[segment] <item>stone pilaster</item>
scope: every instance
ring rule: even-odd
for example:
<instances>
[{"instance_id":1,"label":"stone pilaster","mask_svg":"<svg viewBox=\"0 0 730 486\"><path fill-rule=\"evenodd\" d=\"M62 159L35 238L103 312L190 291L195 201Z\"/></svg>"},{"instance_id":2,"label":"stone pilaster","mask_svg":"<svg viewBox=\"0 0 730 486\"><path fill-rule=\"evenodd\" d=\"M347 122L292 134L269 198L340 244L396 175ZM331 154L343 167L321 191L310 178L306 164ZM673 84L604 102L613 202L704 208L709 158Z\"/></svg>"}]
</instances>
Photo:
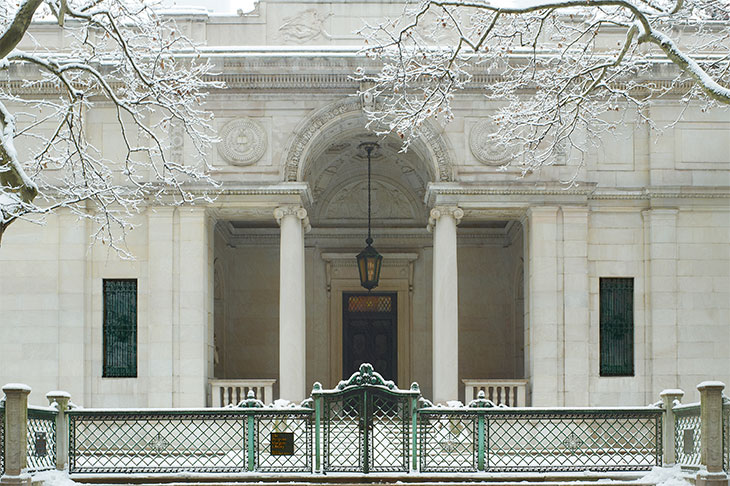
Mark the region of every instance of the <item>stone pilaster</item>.
<instances>
[{"instance_id":1,"label":"stone pilaster","mask_svg":"<svg viewBox=\"0 0 730 486\"><path fill-rule=\"evenodd\" d=\"M564 380L564 397L560 404L564 406L581 406L589 403L589 374L590 366L589 349L590 337L588 324L590 320L589 313L588 248L588 207L562 207L563 228L562 233L562 246L563 322L564 327L562 352Z\"/></svg>"},{"instance_id":2,"label":"stone pilaster","mask_svg":"<svg viewBox=\"0 0 730 486\"><path fill-rule=\"evenodd\" d=\"M85 347L87 328L86 318L87 268L86 262L89 246L88 221L66 209L61 209L58 215L59 241L58 255L59 260L58 283L58 322L60 339L58 343L58 382L56 386L69 390L78 396L84 396L85 388Z\"/></svg>"},{"instance_id":3,"label":"stone pilaster","mask_svg":"<svg viewBox=\"0 0 730 486\"><path fill-rule=\"evenodd\" d=\"M653 379L652 390L678 387L677 304L678 299L677 288L677 209L652 209L643 212L645 229L647 269L646 285L647 303L646 308L650 310L648 317L649 333L651 348L651 369L646 370Z\"/></svg>"},{"instance_id":4,"label":"stone pilaster","mask_svg":"<svg viewBox=\"0 0 730 486\"><path fill-rule=\"evenodd\" d=\"M306 396L306 325L305 302L305 267L304 234L310 228L306 210L299 205L277 207L274 211L274 216L281 228L280 249L279 341L279 396L284 399L301 402Z\"/></svg>"},{"instance_id":5,"label":"stone pilaster","mask_svg":"<svg viewBox=\"0 0 730 486\"><path fill-rule=\"evenodd\" d=\"M31 482L30 475L23 472L27 465L27 410L28 396L31 391L30 387L20 384L7 384L1 389L5 395L5 443L3 448L5 472L0 479L0 485L17 486L30 486Z\"/></svg>"},{"instance_id":6,"label":"stone pilaster","mask_svg":"<svg viewBox=\"0 0 730 486\"><path fill-rule=\"evenodd\" d=\"M436 207L430 211L429 230L433 232L433 292L432 305L433 375L433 399L435 403L445 403L446 401L458 399L458 362L459 358L458 337L458 284L457 261L457 240L456 227L464 214L462 209L457 207Z\"/></svg>"},{"instance_id":7,"label":"stone pilaster","mask_svg":"<svg viewBox=\"0 0 730 486\"><path fill-rule=\"evenodd\" d=\"M559 403L558 396L558 380L563 380L559 373L559 350L563 347L558 338L558 318L559 310L557 244L557 223L558 207L531 207L528 212L528 277L529 311L528 336L530 355L527 377L530 381L533 406L555 406Z\"/></svg>"},{"instance_id":8,"label":"stone pilaster","mask_svg":"<svg viewBox=\"0 0 730 486\"><path fill-rule=\"evenodd\" d=\"M209 248L208 243L213 234L209 218L204 208L180 208L179 213L179 258L177 264L179 299L179 324L173 335L173 357L178 364L173 385L173 405L177 407L200 407L206 404L208 381L212 364L209 348L209 326L212 309L212 296L210 291L212 278Z\"/></svg>"},{"instance_id":9,"label":"stone pilaster","mask_svg":"<svg viewBox=\"0 0 730 486\"><path fill-rule=\"evenodd\" d=\"M148 390L148 407L173 407L173 388L174 366L173 348L174 310L174 289L176 285L173 280L178 270L174 262L177 253L174 230L176 209L171 207L161 207L148 210L148 300L148 331L149 349L154 351L148 353L148 363L149 377L152 384Z\"/></svg>"}]
</instances>

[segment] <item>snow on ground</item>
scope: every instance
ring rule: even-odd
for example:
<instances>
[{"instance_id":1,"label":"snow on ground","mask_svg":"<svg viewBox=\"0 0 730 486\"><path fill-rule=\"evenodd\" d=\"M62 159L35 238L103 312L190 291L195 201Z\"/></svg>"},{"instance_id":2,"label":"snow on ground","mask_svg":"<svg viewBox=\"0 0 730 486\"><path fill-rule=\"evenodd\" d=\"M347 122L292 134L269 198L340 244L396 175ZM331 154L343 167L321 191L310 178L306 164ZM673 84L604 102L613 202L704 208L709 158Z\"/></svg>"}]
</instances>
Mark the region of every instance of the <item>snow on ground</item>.
<instances>
[{"instance_id":1,"label":"snow on ground","mask_svg":"<svg viewBox=\"0 0 730 486\"><path fill-rule=\"evenodd\" d=\"M655 467L647 474L638 480L636 482L645 483L652 483L658 486L692 486L686 478L687 473L683 473L679 465L676 465L670 468L668 467Z\"/></svg>"},{"instance_id":2,"label":"snow on ground","mask_svg":"<svg viewBox=\"0 0 730 486\"><path fill-rule=\"evenodd\" d=\"M75 486L78 484L69 478L68 471L49 470L37 473L33 475L32 480L33 485L40 483L44 486Z\"/></svg>"}]
</instances>

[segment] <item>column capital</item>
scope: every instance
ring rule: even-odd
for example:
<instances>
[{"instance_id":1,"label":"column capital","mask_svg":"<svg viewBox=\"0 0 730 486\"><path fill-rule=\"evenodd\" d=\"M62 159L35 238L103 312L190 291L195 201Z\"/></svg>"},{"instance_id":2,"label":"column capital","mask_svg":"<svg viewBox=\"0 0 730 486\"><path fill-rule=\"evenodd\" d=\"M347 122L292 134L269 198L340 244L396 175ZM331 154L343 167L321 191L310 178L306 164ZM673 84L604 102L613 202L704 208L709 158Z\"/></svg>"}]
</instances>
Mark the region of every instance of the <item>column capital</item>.
<instances>
[{"instance_id":1,"label":"column capital","mask_svg":"<svg viewBox=\"0 0 730 486\"><path fill-rule=\"evenodd\" d=\"M437 206L432 208L429 214L429 221L427 227L428 231L432 232L438 221L441 217L446 216L453 217L458 225L464 215L464 210L457 206Z\"/></svg>"},{"instance_id":2,"label":"column capital","mask_svg":"<svg viewBox=\"0 0 730 486\"><path fill-rule=\"evenodd\" d=\"M281 220L286 216L292 215L297 217L302 223L305 233L312 229L308 217L308 213L306 209L298 205L286 205L275 208L273 213L278 225L281 225Z\"/></svg>"}]
</instances>

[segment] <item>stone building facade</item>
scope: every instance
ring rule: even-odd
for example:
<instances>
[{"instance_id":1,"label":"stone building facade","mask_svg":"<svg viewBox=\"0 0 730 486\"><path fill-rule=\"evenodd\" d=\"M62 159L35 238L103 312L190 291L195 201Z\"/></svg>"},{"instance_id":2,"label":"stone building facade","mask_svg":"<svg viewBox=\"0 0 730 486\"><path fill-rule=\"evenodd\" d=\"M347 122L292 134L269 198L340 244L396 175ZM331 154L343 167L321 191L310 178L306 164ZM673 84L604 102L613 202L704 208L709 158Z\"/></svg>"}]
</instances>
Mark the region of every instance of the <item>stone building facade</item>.
<instances>
[{"instance_id":1,"label":"stone building facade","mask_svg":"<svg viewBox=\"0 0 730 486\"><path fill-rule=\"evenodd\" d=\"M560 160L523 178L517 170L498 170L511 154L489 145L489 115L497 108L480 94L478 80L454 100L455 121L445 126L430 125L405 154L395 136L379 139L369 132L353 70L364 63L354 31L365 21L399 12L399 2L369 1L262 0L251 14L218 17L194 11L174 14L179 25L217 65L227 88L210 94L206 107L213 111L221 142L209 156L224 187L213 203L187 207L150 207L136 217L127 243L136 260L122 260L99 243L90 245L91 227L62 210L49 217L44 226L16 222L5 234L0 252L0 382L28 382L34 390L31 401L40 402L46 390L64 389L82 406L200 406L211 403L210 381L214 379L274 379L274 397L302 400L316 380L334 387L366 346L402 389L417 380L425 396L440 401L466 399L463 380L525 379L529 405L633 405L654 402L662 388L693 390L701 380L730 381L730 123L726 110L705 112L692 104L678 123L660 132L629 122L605 137L580 169L572 159ZM108 377L113 345L105 335L114 282L133 282L134 326L133 367L126 376ZM369 298L359 285L354 256L363 248L367 224L367 163L359 143L378 140L379 148L373 157L373 238L385 261L380 285ZM112 160L116 141L103 138L112 114L100 107L88 116L90 135ZM658 124L673 122L681 108L679 102L668 97L652 104L649 114ZM386 302L384 310L358 317L356 304ZM192 158L193 151L173 129L177 157ZM53 37L52 26L34 25L36 38ZM578 170L577 187L560 184ZM612 314L626 329L612 328Z\"/></svg>"}]
</instances>

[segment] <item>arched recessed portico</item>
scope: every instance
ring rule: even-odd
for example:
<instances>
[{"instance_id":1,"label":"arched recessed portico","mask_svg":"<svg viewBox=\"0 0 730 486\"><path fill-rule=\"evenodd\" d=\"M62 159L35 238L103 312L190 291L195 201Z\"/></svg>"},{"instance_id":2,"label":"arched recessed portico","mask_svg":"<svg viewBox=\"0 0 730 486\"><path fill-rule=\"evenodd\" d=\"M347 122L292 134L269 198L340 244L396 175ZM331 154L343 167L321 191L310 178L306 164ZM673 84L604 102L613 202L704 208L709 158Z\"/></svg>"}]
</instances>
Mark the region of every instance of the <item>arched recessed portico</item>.
<instances>
[{"instance_id":1,"label":"arched recessed portico","mask_svg":"<svg viewBox=\"0 0 730 486\"><path fill-rule=\"evenodd\" d=\"M523 254L521 223L493 217L466 218L460 223L461 208L433 207L425 201L430 184L448 181L453 175L446 142L434 131L402 153L400 140L395 136L377 137L366 128L367 121L357 99L348 99L320 109L296 130L285 152L288 183L307 186L312 202L303 201L299 210L288 201L276 220L231 215L218 224L216 253L227 276L220 287L225 289L224 310L214 312L225 319L216 323L216 341L221 364L215 369L225 378L276 378L281 398L295 398L316 380L332 387L348 373L348 357L357 360L363 346L380 349L394 361L386 363L398 385L404 387L417 380L427 394L441 401L464 398L461 380L479 378L523 378L522 320L513 280ZM379 147L372 157L372 218L374 245L386 259L376 295L390 298L392 330L381 324L385 316L375 313L357 314L357 309L348 307L349 299L367 293L360 286L354 257L365 244L367 221L367 158L359 146L364 141L376 141ZM366 334L380 325L381 332Z\"/></svg>"}]
</instances>

